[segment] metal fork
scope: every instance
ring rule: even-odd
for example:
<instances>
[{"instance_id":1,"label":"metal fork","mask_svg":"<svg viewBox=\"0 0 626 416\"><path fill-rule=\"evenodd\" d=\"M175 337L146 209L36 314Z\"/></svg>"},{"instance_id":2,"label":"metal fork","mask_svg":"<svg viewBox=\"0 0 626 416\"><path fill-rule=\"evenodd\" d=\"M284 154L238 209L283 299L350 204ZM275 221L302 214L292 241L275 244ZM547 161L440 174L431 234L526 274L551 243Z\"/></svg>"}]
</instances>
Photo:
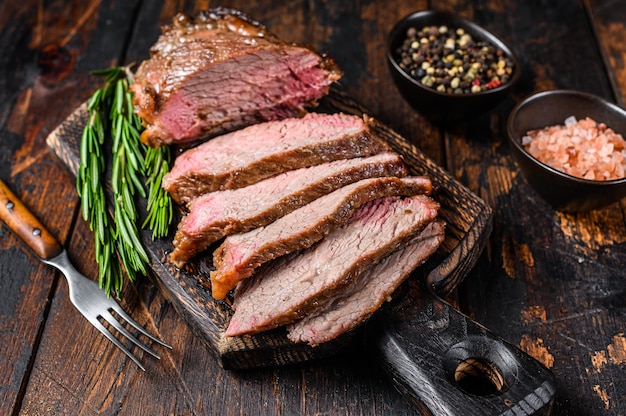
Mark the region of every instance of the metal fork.
<instances>
[{"instance_id":1,"label":"metal fork","mask_svg":"<svg viewBox=\"0 0 626 416\"><path fill-rule=\"evenodd\" d=\"M172 347L149 333L129 316L119 305L116 301L106 295L96 282L86 277L76 270L69 260L65 249L13 193L4 182L0 179L0 217L14 233L24 241L44 263L54 266L62 272L68 281L70 299L73 304L87 319L94 326L120 349L145 372L145 369L138 359L116 338L101 321L105 321L137 346L157 359L161 359L158 355L136 338L119 320L120 317L130 326L153 341L171 350ZM119 316L114 316L112 312Z\"/></svg>"}]
</instances>

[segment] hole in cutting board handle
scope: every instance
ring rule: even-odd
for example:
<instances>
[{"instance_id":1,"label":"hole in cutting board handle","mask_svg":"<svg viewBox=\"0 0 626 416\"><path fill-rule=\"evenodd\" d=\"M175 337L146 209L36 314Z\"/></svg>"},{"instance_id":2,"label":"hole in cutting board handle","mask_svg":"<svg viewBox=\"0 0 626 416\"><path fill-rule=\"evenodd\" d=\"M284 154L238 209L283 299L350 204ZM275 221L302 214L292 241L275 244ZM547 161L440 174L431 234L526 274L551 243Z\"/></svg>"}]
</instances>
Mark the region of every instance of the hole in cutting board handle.
<instances>
[{"instance_id":1,"label":"hole in cutting board handle","mask_svg":"<svg viewBox=\"0 0 626 416\"><path fill-rule=\"evenodd\" d=\"M480 358L468 358L460 363L457 367L454 374L454 378L458 386L469 394L473 394L479 396L484 396L500 392L504 386L504 382L502 374L498 368L492 363L487 360Z\"/></svg>"},{"instance_id":2,"label":"hole in cutting board handle","mask_svg":"<svg viewBox=\"0 0 626 416\"><path fill-rule=\"evenodd\" d=\"M455 382L457 386L467 393L477 396L484 396L503 393L507 391L513 384L518 372L516 360L509 350L501 344L489 338L472 336L452 346L445 354L443 362L449 378Z\"/></svg>"}]
</instances>

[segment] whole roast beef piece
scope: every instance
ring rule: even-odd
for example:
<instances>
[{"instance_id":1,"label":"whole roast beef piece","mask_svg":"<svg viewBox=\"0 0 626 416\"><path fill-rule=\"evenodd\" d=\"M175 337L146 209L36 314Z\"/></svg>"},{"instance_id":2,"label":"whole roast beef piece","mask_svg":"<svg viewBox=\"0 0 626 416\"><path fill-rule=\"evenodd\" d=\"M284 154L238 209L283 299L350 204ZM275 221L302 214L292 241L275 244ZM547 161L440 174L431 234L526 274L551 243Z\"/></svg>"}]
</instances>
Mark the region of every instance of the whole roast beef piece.
<instances>
[{"instance_id":1,"label":"whole roast beef piece","mask_svg":"<svg viewBox=\"0 0 626 416\"><path fill-rule=\"evenodd\" d=\"M172 169L163 179L163 186L178 203L185 203L204 193L219 190L240 188L285 171L311 166L330 161L372 155L388 149L388 145L370 132L367 122L360 117L344 114L324 114L310 113L304 117L261 123L214 138L197 147L186 151L177 157Z\"/></svg>"},{"instance_id":2,"label":"whole roast beef piece","mask_svg":"<svg viewBox=\"0 0 626 416\"><path fill-rule=\"evenodd\" d=\"M329 341L335 338L365 321L389 299L400 284L418 267L432 255L444 240L444 224L436 220L431 223L407 246L391 254L359 275L355 283L337 292L312 314L288 326L288 338L295 342L306 342L313 346Z\"/></svg>"},{"instance_id":3,"label":"whole roast beef piece","mask_svg":"<svg viewBox=\"0 0 626 416\"><path fill-rule=\"evenodd\" d=\"M190 259L214 242L227 235L246 232L258 227L266 225L322 196L351 183L367 178L387 176L406 176L407 170L401 156L392 152L385 152L369 157L340 160L286 172L272 177L243 188L213 192L202 196L189 203L189 213L180 220L173 242L174 249L170 257L173 263L180 267Z\"/></svg>"},{"instance_id":4,"label":"whole roast beef piece","mask_svg":"<svg viewBox=\"0 0 626 416\"><path fill-rule=\"evenodd\" d=\"M273 259L311 246L326 236L338 226L346 223L358 208L371 200L394 195L412 196L418 194L429 194L432 190L432 182L426 177L382 177L365 179L341 188L329 194L323 196L264 227L257 228L248 232L228 236L213 254L213 263L216 269L210 273L212 296L217 299L222 299L240 281L253 275L256 268Z\"/></svg>"},{"instance_id":5,"label":"whole roast beef piece","mask_svg":"<svg viewBox=\"0 0 626 416\"><path fill-rule=\"evenodd\" d=\"M225 334L231 336L255 333L291 323L308 315L338 291L351 284L367 268L408 243L437 217L439 204L424 194L403 199L399 197L386 197L369 202L359 209L348 224L335 230L327 237L311 248L284 256L261 267L254 277L240 282L236 288L233 306L235 310Z\"/></svg>"},{"instance_id":6,"label":"whole roast beef piece","mask_svg":"<svg viewBox=\"0 0 626 416\"><path fill-rule=\"evenodd\" d=\"M302 115L306 107L313 106L328 92L330 84L341 77L342 72L331 58L319 54L309 48L282 41L257 22L253 21L240 12L224 8L200 12L195 18L181 13L175 16L172 23L163 27L161 35L150 51L150 58L142 63L137 70L133 87L135 109L147 127L140 137L148 145L157 147L163 144L192 142L205 137L264 121Z\"/></svg>"}]
</instances>

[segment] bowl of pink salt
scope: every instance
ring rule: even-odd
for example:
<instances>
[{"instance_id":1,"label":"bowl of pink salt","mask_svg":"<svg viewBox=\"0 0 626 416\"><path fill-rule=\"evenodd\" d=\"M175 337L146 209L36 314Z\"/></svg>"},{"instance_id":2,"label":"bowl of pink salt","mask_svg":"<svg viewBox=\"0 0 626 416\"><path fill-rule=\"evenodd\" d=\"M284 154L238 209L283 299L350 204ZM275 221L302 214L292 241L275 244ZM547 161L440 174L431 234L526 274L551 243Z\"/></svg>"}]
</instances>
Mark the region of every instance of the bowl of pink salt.
<instances>
[{"instance_id":1,"label":"bowl of pink salt","mask_svg":"<svg viewBox=\"0 0 626 416\"><path fill-rule=\"evenodd\" d=\"M507 133L515 159L524 177L537 193L555 209L566 212L577 212L604 208L621 200L626 197L626 139L626 110L595 95L574 90L552 90L534 94L521 102L512 110L507 123Z\"/></svg>"}]
</instances>

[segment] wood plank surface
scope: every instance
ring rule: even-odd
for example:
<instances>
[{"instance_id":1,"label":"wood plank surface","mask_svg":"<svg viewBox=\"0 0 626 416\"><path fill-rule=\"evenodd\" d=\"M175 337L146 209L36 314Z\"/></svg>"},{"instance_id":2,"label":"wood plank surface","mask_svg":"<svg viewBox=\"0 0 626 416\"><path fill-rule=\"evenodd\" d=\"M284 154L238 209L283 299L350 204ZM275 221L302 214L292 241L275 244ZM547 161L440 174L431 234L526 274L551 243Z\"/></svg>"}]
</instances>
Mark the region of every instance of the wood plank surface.
<instances>
[{"instance_id":1,"label":"wood plank surface","mask_svg":"<svg viewBox=\"0 0 626 416\"><path fill-rule=\"evenodd\" d=\"M514 105L532 92L555 88L569 88L590 92L623 105L626 94L626 6L622 0L444 0L285 1L99 0L1 1L0 7L0 175L68 248L73 262L87 275L96 276L90 232L78 215L73 180L44 144L46 138L101 82L87 74L90 70L145 59L163 24L179 11L189 12L220 4L244 10L284 38L308 44L333 55L346 72L341 86L384 124L406 138L460 182L486 201L494 213L493 230L486 249L463 284L448 298L456 307L548 366L556 376L557 392L552 415L626 415L626 270L624 201L603 210L573 215L555 212L529 188L512 158L505 134L506 117ZM424 414L393 388L368 347L351 348L335 357L290 366L246 371L224 371L149 278L124 288L122 304L135 317L175 347L158 361L142 356L148 372L142 373L71 307L64 279L42 264L5 228L0 226L0 414L109 415L165 414L224 415L391 415ZM388 75L384 52L386 36L396 20L409 13L430 8L453 11L484 26L512 46L522 61L523 77L512 95L490 113L461 125L438 127L431 124L404 103Z\"/></svg>"},{"instance_id":2,"label":"wood plank surface","mask_svg":"<svg viewBox=\"0 0 626 416\"><path fill-rule=\"evenodd\" d=\"M2 134L0 142L0 172L2 177L23 200L32 211L37 212L42 221L61 242L67 242L71 232L77 200L73 186L42 144L49 132L68 115L62 103L73 102L79 103L87 97L90 87L85 76L73 71L77 53L67 35L71 32L73 20L58 20L60 14L48 13L42 16L38 7L22 2L4 2L1 7L2 85L0 111L2 122ZM42 334L50 312L52 299L58 284L58 276L53 270L43 264L15 237L5 227L0 232L2 266L0 284L0 315L2 319L0 325L0 381L0 414L10 414L20 408ZM89 61L88 65L108 65L109 61ZM84 13L78 3L73 8L76 13ZM39 23L26 31L33 20Z\"/></svg>"},{"instance_id":3,"label":"wood plank surface","mask_svg":"<svg viewBox=\"0 0 626 416\"><path fill-rule=\"evenodd\" d=\"M490 169L481 169L481 174L486 174L487 200L496 211L492 241L499 243L499 247L492 247L492 258L481 262L465 284L468 288L470 315L533 355L556 372L558 389L555 414L621 414L625 413L624 362L619 358L623 352L624 311L614 301L624 297L623 257L625 228L623 203L602 210L572 215L554 212L531 189L513 162L502 135L489 137L483 151L472 144L481 137L466 133L463 143L471 145L467 153L489 160ZM624 11L616 2L591 1L578 3L553 2L542 7L516 7L516 13L506 15L512 42L524 60L526 74L519 99L536 91L558 88L575 89L592 93L612 101L619 96L612 88L603 59L603 48L619 44L607 39L599 45L594 42L593 25L601 28L618 20L624 32L623 22L615 12ZM468 157L460 154L453 169L467 170ZM510 302L501 302L503 296L513 296ZM500 128L504 129L504 120L499 120Z\"/></svg>"}]
</instances>

